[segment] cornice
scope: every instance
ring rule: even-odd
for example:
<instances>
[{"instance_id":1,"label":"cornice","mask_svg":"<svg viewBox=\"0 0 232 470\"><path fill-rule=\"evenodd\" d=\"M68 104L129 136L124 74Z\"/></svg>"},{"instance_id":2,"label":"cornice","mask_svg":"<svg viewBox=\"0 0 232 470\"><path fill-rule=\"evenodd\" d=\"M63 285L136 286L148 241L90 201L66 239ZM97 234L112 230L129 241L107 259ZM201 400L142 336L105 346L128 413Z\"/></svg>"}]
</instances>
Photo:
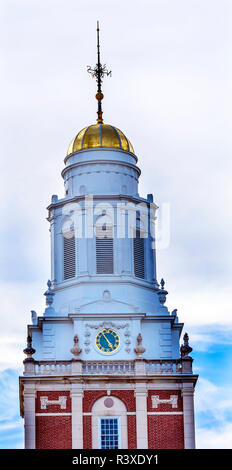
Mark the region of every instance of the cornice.
<instances>
[{"instance_id":1,"label":"cornice","mask_svg":"<svg viewBox=\"0 0 232 470\"><path fill-rule=\"evenodd\" d=\"M123 200L130 201L136 203L141 203L141 202L146 204L149 209L151 205L152 204L155 208L156 209L158 209L158 206L153 202L151 203L151 202L146 199L139 197L127 195L117 194L109 194L105 195L104 194L100 195L93 195L93 201L98 200ZM47 210L55 209L64 205L68 203L72 203L78 201L85 201L85 197L89 195L77 195L79 196L75 196L68 198L63 198L54 203L51 203L47 208ZM48 218L49 222L52 218Z\"/></svg>"},{"instance_id":2,"label":"cornice","mask_svg":"<svg viewBox=\"0 0 232 470\"><path fill-rule=\"evenodd\" d=\"M75 155L80 154L94 152L115 152L120 153L118 152L128 155L128 154L132 157L133 157L137 164L138 158L134 153L122 149L118 149L107 147L99 147L101 148L82 149L72 153L68 155L64 158L64 162L66 165L66 163L69 159Z\"/></svg>"}]
</instances>

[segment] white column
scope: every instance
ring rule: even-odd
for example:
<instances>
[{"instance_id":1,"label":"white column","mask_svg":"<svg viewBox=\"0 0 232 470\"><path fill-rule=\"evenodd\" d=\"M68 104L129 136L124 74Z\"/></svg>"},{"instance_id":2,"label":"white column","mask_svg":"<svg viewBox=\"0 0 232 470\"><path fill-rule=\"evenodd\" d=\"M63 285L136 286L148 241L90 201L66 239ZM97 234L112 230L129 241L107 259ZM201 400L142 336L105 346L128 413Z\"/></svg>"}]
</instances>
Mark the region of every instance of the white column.
<instances>
[{"instance_id":1,"label":"white column","mask_svg":"<svg viewBox=\"0 0 232 470\"><path fill-rule=\"evenodd\" d=\"M194 391L193 384L191 383L185 383L184 382L182 391L183 403L183 410L184 416L183 414L184 424L184 441L185 449L194 449L195 447L195 434L194 411Z\"/></svg>"},{"instance_id":2,"label":"white column","mask_svg":"<svg viewBox=\"0 0 232 470\"><path fill-rule=\"evenodd\" d=\"M25 439L25 449L35 449L36 447L36 438L35 415L35 399L36 397L35 384L25 384L24 387L24 417Z\"/></svg>"},{"instance_id":3,"label":"white column","mask_svg":"<svg viewBox=\"0 0 232 470\"><path fill-rule=\"evenodd\" d=\"M82 384L72 384L71 392L72 406L72 448L75 449L83 449L83 395Z\"/></svg>"},{"instance_id":4,"label":"white column","mask_svg":"<svg viewBox=\"0 0 232 470\"><path fill-rule=\"evenodd\" d=\"M146 384L142 383L137 383L135 387L136 409L136 419L137 441L137 449L148 449L148 440L147 417L147 393Z\"/></svg>"}]
</instances>

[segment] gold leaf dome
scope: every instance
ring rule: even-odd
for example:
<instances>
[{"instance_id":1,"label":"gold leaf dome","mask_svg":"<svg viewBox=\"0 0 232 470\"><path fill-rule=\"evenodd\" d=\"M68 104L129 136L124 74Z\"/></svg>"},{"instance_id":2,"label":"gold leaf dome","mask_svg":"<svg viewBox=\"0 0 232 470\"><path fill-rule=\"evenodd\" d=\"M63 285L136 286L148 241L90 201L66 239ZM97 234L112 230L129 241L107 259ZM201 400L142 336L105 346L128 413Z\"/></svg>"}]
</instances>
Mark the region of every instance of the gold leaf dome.
<instances>
[{"instance_id":1,"label":"gold leaf dome","mask_svg":"<svg viewBox=\"0 0 232 470\"><path fill-rule=\"evenodd\" d=\"M130 142L121 130L111 125L102 123L96 123L98 124L91 125L82 129L72 141L68 148L67 156L73 153L77 152L81 150L93 148L112 148L121 149L129 152L134 153L134 150Z\"/></svg>"}]
</instances>

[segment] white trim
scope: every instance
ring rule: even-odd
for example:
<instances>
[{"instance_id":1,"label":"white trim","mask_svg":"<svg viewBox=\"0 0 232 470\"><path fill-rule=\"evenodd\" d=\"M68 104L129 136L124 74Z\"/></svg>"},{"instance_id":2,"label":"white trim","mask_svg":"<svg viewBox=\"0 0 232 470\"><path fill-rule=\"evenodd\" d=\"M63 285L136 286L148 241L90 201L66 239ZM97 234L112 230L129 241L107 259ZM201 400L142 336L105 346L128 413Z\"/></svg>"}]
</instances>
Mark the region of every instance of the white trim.
<instances>
[{"instance_id":1,"label":"white trim","mask_svg":"<svg viewBox=\"0 0 232 470\"><path fill-rule=\"evenodd\" d=\"M120 416L116 416L112 415L113 416L99 416L98 419L98 449L102 449L101 446L101 419L117 419L118 423L118 449L121 449L121 418Z\"/></svg>"},{"instance_id":2,"label":"white trim","mask_svg":"<svg viewBox=\"0 0 232 470\"><path fill-rule=\"evenodd\" d=\"M46 409L47 407L47 405L59 405L61 409L66 409L67 396L58 396L60 397L56 400L48 400L50 399L46 396L42 396L40 397L41 409Z\"/></svg>"},{"instance_id":3,"label":"white trim","mask_svg":"<svg viewBox=\"0 0 232 470\"><path fill-rule=\"evenodd\" d=\"M147 394L146 383L137 383L135 389L135 393L134 391L136 402L136 422L137 444L137 449L148 449L148 436L147 413Z\"/></svg>"},{"instance_id":4,"label":"white trim","mask_svg":"<svg viewBox=\"0 0 232 470\"><path fill-rule=\"evenodd\" d=\"M157 390L167 391L172 390L182 390L182 384L173 383L163 381L161 382L154 383L152 382L147 384L147 389L155 392ZM152 377L151 378L152 380Z\"/></svg>"},{"instance_id":5,"label":"white trim","mask_svg":"<svg viewBox=\"0 0 232 470\"><path fill-rule=\"evenodd\" d=\"M177 408L178 406L178 395L170 395L170 398L168 399L162 399L158 396L160 395L152 395L151 398L152 404L152 408L159 408L157 407L161 404L168 404L172 406L172 408Z\"/></svg>"}]
</instances>

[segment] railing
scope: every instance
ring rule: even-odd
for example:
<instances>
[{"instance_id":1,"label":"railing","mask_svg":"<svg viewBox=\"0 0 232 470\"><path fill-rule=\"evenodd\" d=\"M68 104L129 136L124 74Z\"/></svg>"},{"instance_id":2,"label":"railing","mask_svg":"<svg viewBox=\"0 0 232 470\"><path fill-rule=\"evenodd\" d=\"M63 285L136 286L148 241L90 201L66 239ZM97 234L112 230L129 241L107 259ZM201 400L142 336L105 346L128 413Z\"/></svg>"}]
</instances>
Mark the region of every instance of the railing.
<instances>
[{"instance_id":1,"label":"railing","mask_svg":"<svg viewBox=\"0 0 232 470\"><path fill-rule=\"evenodd\" d=\"M82 374L85 375L130 375L134 374L134 362L132 361L104 361L106 362L100 361L84 361L82 364Z\"/></svg>"},{"instance_id":2,"label":"railing","mask_svg":"<svg viewBox=\"0 0 232 470\"><path fill-rule=\"evenodd\" d=\"M147 375L166 375L181 374L182 372L182 366L180 360L149 360L147 361L146 362L146 369Z\"/></svg>"},{"instance_id":3,"label":"railing","mask_svg":"<svg viewBox=\"0 0 232 470\"><path fill-rule=\"evenodd\" d=\"M70 376L74 375L89 376L109 375L114 376L127 376L142 375L151 376L188 374L192 374L192 360L190 357L187 362L182 360L144 360L112 361L40 361L33 361L25 362L25 370L24 375L49 376Z\"/></svg>"},{"instance_id":4,"label":"railing","mask_svg":"<svg viewBox=\"0 0 232 470\"><path fill-rule=\"evenodd\" d=\"M70 375L71 373L71 361L35 361L34 364L35 375Z\"/></svg>"}]
</instances>

